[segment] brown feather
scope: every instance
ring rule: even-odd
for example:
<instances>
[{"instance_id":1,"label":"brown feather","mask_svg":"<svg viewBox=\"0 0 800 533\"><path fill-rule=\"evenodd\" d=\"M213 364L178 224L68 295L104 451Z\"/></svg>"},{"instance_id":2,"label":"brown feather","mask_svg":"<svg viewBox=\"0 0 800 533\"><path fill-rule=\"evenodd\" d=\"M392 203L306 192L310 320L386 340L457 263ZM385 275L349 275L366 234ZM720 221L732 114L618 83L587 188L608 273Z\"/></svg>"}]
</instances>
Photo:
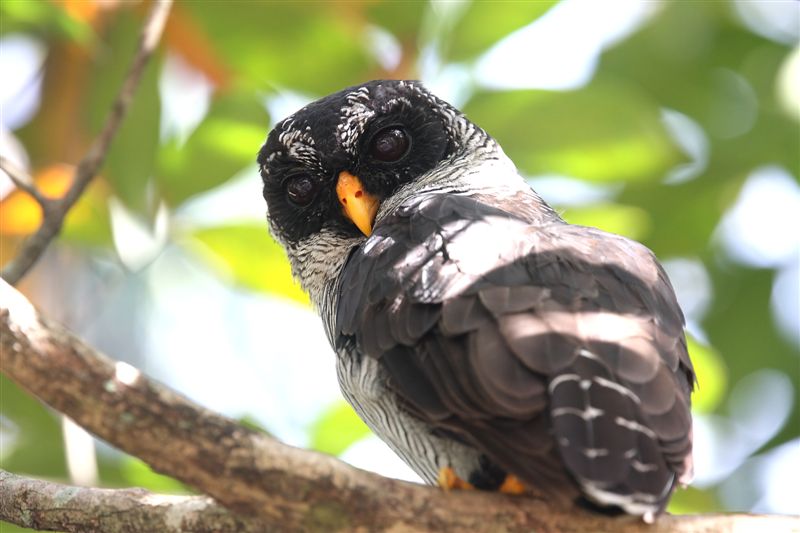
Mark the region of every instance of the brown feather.
<instances>
[{"instance_id":1,"label":"brown feather","mask_svg":"<svg viewBox=\"0 0 800 533\"><path fill-rule=\"evenodd\" d=\"M383 363L395 391L418 417L471 443L494 463L527 483L571 495L590 488L664 506L677 479L688 467L691 448L690 394L694 378L682 331L683 318L665 274L650 252L639 244L589 228L567 225L556 220L541 226L463 196L430 195L383 218L370 239L352 255L343 272L336 330L340 335L354 335L360 352Z\"/></svg>"}]
</instances>

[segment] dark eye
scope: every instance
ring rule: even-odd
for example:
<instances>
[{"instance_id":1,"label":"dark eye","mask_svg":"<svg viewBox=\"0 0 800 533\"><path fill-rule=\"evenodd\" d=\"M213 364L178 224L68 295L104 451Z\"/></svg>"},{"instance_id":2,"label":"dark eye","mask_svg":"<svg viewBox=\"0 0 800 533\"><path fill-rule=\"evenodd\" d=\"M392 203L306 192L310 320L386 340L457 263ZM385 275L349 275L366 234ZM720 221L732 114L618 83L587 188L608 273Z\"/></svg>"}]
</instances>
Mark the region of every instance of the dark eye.
<instances>
[{"instance_id":1,"label":"dark eye","mask_svg":"<svg viewBox=\"0 0 800 533\"><path fill-rule=\"evenodd\" d=\"M400 127L392 126L384 129L378 132L372 139L369 146L370 154L374 159L384 162L395 162L402 158L407 152L410 144L408 135Z\"/></svg>"},{"instance_id":2,"label":"dark eye","mask_svg":"<svg viewBox=\"0 0 800 533\"><path fill-rule=\"evenodd\" d=\"M286 188L287 195L291 202L299 206L305 206L311 203L315 196L317 191L317 183L308 175L303 174L291 178L287 181Z\"/></svg>"}]
</instances>

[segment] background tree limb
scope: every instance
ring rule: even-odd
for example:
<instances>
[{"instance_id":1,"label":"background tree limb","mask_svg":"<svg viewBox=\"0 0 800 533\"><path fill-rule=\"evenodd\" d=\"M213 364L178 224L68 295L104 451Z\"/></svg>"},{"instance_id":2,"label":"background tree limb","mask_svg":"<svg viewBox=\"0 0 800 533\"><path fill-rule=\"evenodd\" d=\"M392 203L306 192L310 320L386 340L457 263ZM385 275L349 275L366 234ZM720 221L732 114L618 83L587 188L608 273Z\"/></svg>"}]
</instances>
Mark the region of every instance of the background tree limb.
<instances>
[{"instance_id":1,"label":"background tree limb","mask_svg":"<svg viewBox=\"0 0 800 533\"><path fill-rule=\"evenodd\" d=\"M19 476L0 470L0 516L11 522L26 527L41 530L68 531L82 532L90 529L97 531L157 531L165 533L175 533L189 531L200 533L264 532L263 525L252 519L236 516L207 496L180 496L155 494L142 489L104 489L68 486Z\"/></svg>"},{"instance_id":2,"label":"background tree limb","mask_svg":"<svg viewBox=\"0 0 800 533\"><path fill-rule=\"evenodd\" d=\"M120 126L133 99L134 93L147 63L157 47L172 4L172 0L155 0L142 29L134 59L108 115L102 130L86 154L79 163L75 171L71 185L63 197L56 199L45 199L38 191L30 180L26 181L19 179L20 173L15 171L4 158L0 163L18 186L33 196L42 208L42 222L38 230L27 238L16 257L4 267L0 276L9 283L16 284L30 269L37 261L53 238L60 232L66 215L101 168L112 141Z\"/></svg>"},{"instance_id":3,"label":"background tree limb","mask_svg":"<svg viewBox=\"0 0 800 533\"><path fill-rule=\"evenodd\" d=\"M41 193L36 186L33 179L24 169L17 167L14 163L4 156L0 155L0 169L6 173L12 181L16 187L22 190L34 198L44 211L46 204L51 201L43 195Z\"/></svg>"},{"instance_id":4,"label":"background tree limb","mask_svg":"<svg viewBox=\"0 0 800 533\"><path fill-rule=\"evenodd\" d=\"M679 532L724 531L745 526L764 531L800 531L799 518L734 515L663 517L652 527L630 517L607 518L571 509L554 508L539 497L516 497L468 491L448 493L432 488L385 478L350 467L332 457L283 445L269 437L196 405L124 363L112 361L36 311L24 296L7 284L0 281L0 369L27 390L101 438L150 464L155 470L172 476L211 496L231 510L261 524L265 530L273 526L284 531L335 530L450 531L552 531ZM84 516L89 529L96 516L109 514L100 499ZM21 523L13 505L0 505L0 518ZM0 494L11 494L16 478L0 477ZM47 498L37 500L46 510ZM185 504L185 500L176 500L175 505Z\"/></svg>"}]
</instances>

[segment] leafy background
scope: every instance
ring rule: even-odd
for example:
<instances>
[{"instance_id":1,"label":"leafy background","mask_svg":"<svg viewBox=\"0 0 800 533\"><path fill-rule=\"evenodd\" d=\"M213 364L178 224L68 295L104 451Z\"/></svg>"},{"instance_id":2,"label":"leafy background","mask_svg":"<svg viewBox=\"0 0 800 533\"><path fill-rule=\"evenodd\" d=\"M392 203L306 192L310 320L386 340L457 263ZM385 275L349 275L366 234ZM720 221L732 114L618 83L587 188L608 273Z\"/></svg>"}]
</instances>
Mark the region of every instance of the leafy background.
<instances>
[{"instance_id":1,"label":"leafy background","mask_svg":"<svg viewBox=\"0 0 800 533\"><path fill-rule=\"evenodd\" d=\"M360 422L338 395L331 353L306 298L291 279L283 253L268 235L254 157L272 124L314 98L372 78L419 78L496 137L532 185L569 220L641 239L666 263L685 312L700 383L694 402L697 482L674 498L672 512L735 510L795 513L800 461L800 414L796 401L799 369L800 148L800 5L795 2L584 2L569 0L558 2L177 2L158 54L147 71L102 173L69 217L63 233L21 287L39 306L112 356L136 366L208 406L255 425L292 444L316 448L390 476L414 477ZM73 168L98 130L128 66L147 5L136 2L2 0L0 4L0 69L2 73L2 154L28 169L44 192L57 197L68 186ZM142 486L165 492L187 491L180 484L92 438L0 376L0 463L9 471L66 482L111 486ZM0 208L0 256L5 263L42 218L34 203L2 176Z\"/></svg>"}]
</instances>

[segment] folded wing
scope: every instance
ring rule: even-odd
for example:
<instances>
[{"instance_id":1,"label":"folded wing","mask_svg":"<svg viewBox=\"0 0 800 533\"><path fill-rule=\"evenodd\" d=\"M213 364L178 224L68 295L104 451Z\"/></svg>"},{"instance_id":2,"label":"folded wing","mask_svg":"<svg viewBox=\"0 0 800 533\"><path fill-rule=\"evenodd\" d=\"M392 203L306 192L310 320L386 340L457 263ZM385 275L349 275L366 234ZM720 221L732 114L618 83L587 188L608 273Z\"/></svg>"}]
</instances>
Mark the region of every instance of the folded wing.
<instances>
[{"instance_id":1,"label":"folded wing","mask_svg":"<svg viewBox=\"0 0 800 533\"><path fill-rule=\"evenodd\" d=\"M566 478L597 503L618 505L635 514L662 511L676 483L691 476L691 442L690 395L694 379L683 332L683 318L666 275L647 248L621 237L555 220L547 225L533 225L524 219L466 197L438 195L404 206L378 223L372 237L351 256L342 274L335 337L355 339L359 352L382 362L391 377L391 386L415 414L435 426L452 431L481 450L494 462L532 485L557 487Z\"/></svg>"}]
</instances>

